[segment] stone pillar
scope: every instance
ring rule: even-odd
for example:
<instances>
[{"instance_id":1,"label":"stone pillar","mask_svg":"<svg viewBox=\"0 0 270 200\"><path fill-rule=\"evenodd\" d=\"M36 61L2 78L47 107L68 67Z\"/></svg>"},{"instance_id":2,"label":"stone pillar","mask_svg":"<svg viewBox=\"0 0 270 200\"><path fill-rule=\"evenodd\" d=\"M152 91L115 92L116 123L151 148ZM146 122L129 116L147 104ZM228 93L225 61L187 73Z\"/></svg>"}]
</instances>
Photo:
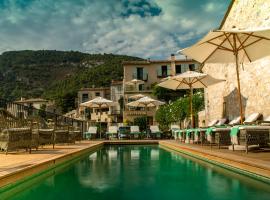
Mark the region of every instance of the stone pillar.
<instances>
[{"instance_id":1,"label":"stone pillar","mask_svg":"<svg viewBox=\"0 0 270 200\"><path fill-rule=\"evenodd\" d=\"M175 60L175 55L173 54L171 54L171 75L174 76L176 75L176 71Z\"/></svg>"}]
</instances>

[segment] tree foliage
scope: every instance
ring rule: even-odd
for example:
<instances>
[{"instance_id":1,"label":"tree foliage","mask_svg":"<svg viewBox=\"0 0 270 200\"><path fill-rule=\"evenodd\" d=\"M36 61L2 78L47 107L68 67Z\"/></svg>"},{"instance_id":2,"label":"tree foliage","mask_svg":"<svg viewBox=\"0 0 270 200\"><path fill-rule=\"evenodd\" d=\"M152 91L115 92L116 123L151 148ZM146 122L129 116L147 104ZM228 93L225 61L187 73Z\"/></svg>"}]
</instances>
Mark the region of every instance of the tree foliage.
<instances>
[{"instance_id":1,"label":"tree foliage","mask_svg":"<svg viewBox=\"0 0 270 200\"><path fill-rule=\"evenodd\" d=\"M189 96L185 96L169 104L166 104L162 106L160 106L156 113L155 117L157 122L158 122L162 130L168 130L171 123L182 121L190 116L190 101ZM198 112L204 109L204 97L202 92L198 92L193 95L192 104L193 102L193 112L194 116L197 116Z\"/></svg>"},{"instance_id":2,"label":"tree foliage","mask_svg":"<svg viewBox=\"0 0 270 200\"><path fill-rule=\"evenodd\" d=\"M42 50L38 51L16 51L4 52L0 57L0 97L10 100L15 100L21 97L30 98L42 97L56 101L57 105L65 112L75 108L75 99L77 95L77 91L81 88L86 87L92 87L94 84L96 87L109 86L112 79L121 80L123 76L123 72L122 61L135 60L142 60L139 58L122 55L104 54L90 54L73 51L61 51Z\"/></svg>"}]
</instances>

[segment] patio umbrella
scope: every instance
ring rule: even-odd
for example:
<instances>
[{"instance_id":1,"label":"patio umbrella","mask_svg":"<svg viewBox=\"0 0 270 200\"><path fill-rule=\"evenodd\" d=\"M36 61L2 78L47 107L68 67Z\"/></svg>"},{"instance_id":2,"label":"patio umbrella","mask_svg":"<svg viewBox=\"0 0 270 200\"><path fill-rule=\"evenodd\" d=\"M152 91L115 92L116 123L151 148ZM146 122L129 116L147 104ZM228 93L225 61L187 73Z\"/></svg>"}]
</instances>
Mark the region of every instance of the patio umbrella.
<instances>
[{"instance_id":1,"label":"patio umbrella","mask_svg":"<svg viewBox=\"0 0 270 200\"><path fill-rule=\"evenodd\" d=\"M98 97L96 98L91 100L80 104L80 106L92 108L99 108L99 123L100 129L99 131L100 135L100 139L101 137L101 114L100 109L102 108L111 107L109 106L114 106L115 104L116 103L112 101L104 98L102 97Z\"/></svg>"},{"instance_id":2,"label":"patio umbrella","mask_svg":"<svg viewBox=\"0 0 270 200\"><path fill-rule=\"evenodd\" d=\"M146 96L144 97L139 99L135 101L128 103L127 106L136 107L141 107L145 108L145 113L147 119L147 107L154 107L159 106L165 104L165 103L151 98Z\"/></svg>"},{"instance_id":3,"label":"patio umbrella","mask_svg":"<svg viewBox=\"0 0 270 200\"><path fill-rule=\"evenodd\" d=\"M127 85L133 85L142 84L145 82L142 80L134 79L125 83Z\"/></svg>"},{"instance_id":4,"label":"patio umbrella","mask_svg":"<svg viewBox=\"0 0 270 200\"><path fill-rule=\"evenodd\" d=\"M259 30L219 30L211 31L196 44L188 48L178 51L183 54L201 63L229 63L231 62L236 64L237 85L238 89L238 96L240 109L241 123L243 122L243 115L241 93L240 81L239 74L239 63L252 62L256 60L264 57L270 55L270 29Z\"/></svg>"},{"instance_id":5,"label":"patio umbrella","mask_svg":"<svg viewBox=\"0 0 270 200\"><path fill-rule=\"evenodd\" d=\"M173 90L184 89L189 89L190 91L190 107L191 121L193 127L193 112L192 103L193 89L204 88L210 85L212 85L220 82L225 80L217 79L216 79L211 76L206 74L193 71L189 71L182 73L182 74L171 77L164 81L158 84L158 86Z\"/></svg>"},{"instance_id":6,"label":"patio umbrella","mask_svg":"<svg viewBox=\"0 0 270 200\"><path fill-rule=\"evenodd\" d=\"M147 96L143 95L144 94L138 94L136 95L129 96L130 99L134 99L137 100Z\"/></svg>"}]
</instances>

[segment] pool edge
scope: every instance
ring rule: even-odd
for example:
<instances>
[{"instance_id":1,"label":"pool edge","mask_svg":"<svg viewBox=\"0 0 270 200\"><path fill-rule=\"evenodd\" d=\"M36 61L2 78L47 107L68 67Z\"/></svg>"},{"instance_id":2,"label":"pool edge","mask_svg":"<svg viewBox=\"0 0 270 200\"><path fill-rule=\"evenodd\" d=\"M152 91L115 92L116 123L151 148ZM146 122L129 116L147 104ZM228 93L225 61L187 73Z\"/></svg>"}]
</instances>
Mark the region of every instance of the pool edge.
<instances>
[{"instance_id":1,"label":"pool edge","mask_svg":"<svg viewBox=\"0 0 270 200\"><path fill-rule=\"evenodd\" d=\"M213 164L226 169L231 170L235 172L263 182L269 184L270 184L270 176L263 174L257 172L262 169L259 168L248 164L249 163L244 163L238 162L234 160L223 158L213 155L187 148L188 147L181 148L181 146L176 145L167 141L160 141L159 144L160 146L171 150L177 152L181 153L206 162ZM245 165L247 166L241 168L236 165L240 165L238 164ZM251 168L257 169L258 170L251 170ZM223 162L219 161L222 160Z\"/></svg>"}]
</instances>

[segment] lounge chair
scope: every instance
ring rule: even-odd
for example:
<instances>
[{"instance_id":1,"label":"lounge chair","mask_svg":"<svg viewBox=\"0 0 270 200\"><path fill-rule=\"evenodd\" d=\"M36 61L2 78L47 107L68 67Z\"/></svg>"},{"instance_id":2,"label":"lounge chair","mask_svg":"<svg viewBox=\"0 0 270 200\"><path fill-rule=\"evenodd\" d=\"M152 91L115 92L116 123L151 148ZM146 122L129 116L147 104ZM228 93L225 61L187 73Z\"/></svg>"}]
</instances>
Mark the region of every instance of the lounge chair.
<instances>
[{"instance_id":1,"label":"lounge chair","mask_svg":"<svg viewBox=\"0 0 270 200\"><path fill-rule=\"evenodd\" d=\"M83 134L84 139L88 139L89 140L90 139L97 138L97 127L95 126L91 126L87 129L89 130Z\"/></svg>"},{"instance_id":2,"label":"lounge chair","mask_svg":"<svg viewBox=\"0 0 270 200\"><path fill-rule=\"evenodd\" d=\"M142 134L139 129L139 126L131 126L130 129L130 134L131 138L136 139L138 139L142 137Z\"/></svg>"},{"instance_id":3,"label":"lounge chair","mask_svg":"<svg viewBox=\"0 0 270 200\"><path fill-rule=\"evenodd\" d=\"M181 130L179 125L171 125L170 129L172 133L172 135L175 140L179 139L179 131Z\"/></svg>"},{"instance_id":4,"label":"lounge chair","mask_svg":"<svg viewBox=\"0 0 270 200\"><path fill-rule=\"evenodd\" d=\"M128 126L119 126L118 129L118 133L119 139L130 139L130 127Z\"/></svg>"},{"instance_id":5,"label":"lounge chair","mask_svg":"<svg viewBox=\"0 0 270 200\"><path fill-rule=\"evenodd\" d=\"M54 134L54 142L55 144L59 143L63 143L67 144L70 143L69 136L69 126L65 125L60 125L59 123L56 127L55 125Z\"/></svg>"},{"instance_id":6,"label":"lounge chair","mask_svg":"<svg viewBox=\"0 0 270 200\"><path fill-rule=\"evenodd\" d=\"M268 125L257 125L256 123L261 116L259 113L255 113L251 115L250 116L243 125L237 126L232 127L230 134L231 135L232 149L235 150L235 146L236 148L241 150L242 149L246 151L247 154L251 145L255 145L257 147L263 147L268 146L269 140L269 136L270 126Z\"/></svg>"},{"instance_id":7,"label":"lounge chair","mask_svg":"<svg viewBox=\"0 0 270 200\"><path fill-rule=\"evenodd\" d=\"M117 138L118 136L118 127L116 126L109 126L108 131L107 133L106 131L106 137L109 139Z\"/></svg>"},{"instance_id":8,"label":"lounge chair","mask_svg":"<svg viewBox=\"0 0 270 200\"><path fill-rule=\"evenodd\" d=\"M151 138L155 139L160 138L161 138L162 133L159 128L158 126L150 126L150 134Z\"/></svg>"},{"instance_id":9,"label":"lounge chair","mask_svg":"<svg viewBox=\"0 0 270 200\"><path fill-rule=\"evenodd\" d=\"M220 150L221 146L229 146L231 144L230 131L232 126L239 124L241 119L240 116L239 116L230 121L228 124L224 124L223 127L221 126L213 128L212 130L215 137L215 142Z\"/></svg>"},{"instance_id":10,"label":"lounge chair","mask_svg":"<svg viewBox=\"0 0 270 200\"><path fill-rule=\"evenodd\" d=\"M207 130L209 127L213 127L215 125L219 122L218 119L214 119L208 123L207 127L203 127L192 129L187 129L185 132L185 143L191 143L189 142L193 141L193 143L201 143L203 145L205 142L207 138L206 136Z\"/></svg>"}]
</instances>

